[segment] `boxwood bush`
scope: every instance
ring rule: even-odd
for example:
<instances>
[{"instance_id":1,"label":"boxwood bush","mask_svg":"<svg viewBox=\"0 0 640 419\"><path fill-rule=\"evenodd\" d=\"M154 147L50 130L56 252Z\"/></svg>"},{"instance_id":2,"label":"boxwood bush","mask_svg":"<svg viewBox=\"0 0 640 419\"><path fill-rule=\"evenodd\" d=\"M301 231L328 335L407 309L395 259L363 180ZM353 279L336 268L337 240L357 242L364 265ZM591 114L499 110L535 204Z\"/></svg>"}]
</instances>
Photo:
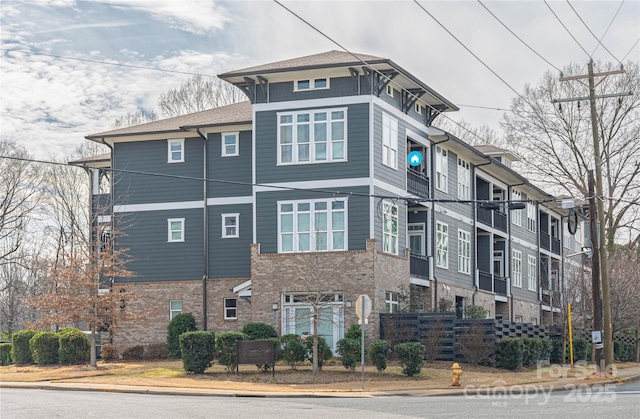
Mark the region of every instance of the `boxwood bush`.
<instances>
[{"instance_id":1,"label":"boxwood bush","mask_svg":"<svg viewBox=\"0 0 640 419\"><path fill-rule=\"evenodd\" d=\"M371 360L376 367L378 372L385 370L387 366L388 355L391 351L391 342L384 340L375 340L371 342L369 354L370 353Z\"/></svg>"},{"instance_id":2,"label":"boxwood bush","mask_svg":"<svg viewBox=\"0 0 640 419\"><path fill-rule=\"evenodd\" d=\"M307 347L300 336L295 334L288 334L280 337L280 342L282 361L295 370L297 366L301 365L306 361L308 352Z\"/></svg>"},{"instance_id":3,"label":"boxwood bush","mask_svg":"<svg viewBox=\"0 0 640 419\"><path fill-rule=\"evenodd\" d=\"M346 338L340 339L337 343L337 351L341 358L342 365L347 369L353 371L358 363L361 362L361 338L360 337L356 338Z\"/></svg>"},{"instance_id":4,"label":"boxwood bush","mask_svg":"<svg viewBox=\"0 0 640 419\"><path fill-rule=\"evenodd\" d=\"M542 343L540 339L523 337L525 338L521 338L523 345L523 350L522 365L527 366L535 365L540 358L542 350Z\"/></svg>"},{"instance_id":5,"label":"boxwood bush","mask_svg":"<svg viewBox=\"0 0 640 419\"><path fill-rule=\"evenodd\" d=\"M236 354L236 341L241 340L245 340L246 336L244 334L237 332L226 332L215 335L215 356L220 364L225 366L228 372L235 370L237 365Z\"/></svg>"},{"instance_id":6,"label":"boxwood bush","mask_svg":"<svg viewBox=\"0 0 640 419\"><path fill-rule=\"evenodd\" d=\"M78 364L87 363L90 359L90 342L85 333L76 328L64 328L57 332L59 340L58 359L61 364Z\"/></svg>"},{"instance_id":7,"label":"boxwood bush","mask_svg":"<svg viewBox=\"0 0 640 419\"><path fill-rule=\"evenodd\" d=\"M406 342L395 346L394 350L396 351L398 358L402 367L402 371L405 375L410 376L420 375L424 360L425 348L420 342Z\"/></svg>"},{"instance_id":8,"label":"boxwood bush","mask_svg":"<svg viewBox=\"0 0 640 419\"><path fill-rule=\"evenodd\" d=\"M618 361L625 362L633 362L635 357L635 348L633 344L618 341L614 341L614 359Z\"/></svg>"},{"instance_id":9,"label":"boxwood bush","mask_svg":"<svg viewBox=\"0 0 640 419\"><path fill-rule=\"evenodd\" d=\"M522 366L524 349L524 344L521 338L503 338L496 343L496 350L497 348L496 358L498 365L503 368L514 370Z\"/></svg>"},{"instance_id":10,"label":"boxwood bush","mask_svg":"<svg viewBox=\"0 0 640 419\"><path fill-rule=\"evenodd\" d=\"M322 336L318 336L318 368L321 369L323 365L333 357L333 354L331 349L326 341ZM307 353L307 357L309 362L313 363L313 336L309 336L303 340Z\"/></svg>"},{"instance_id":11,"label":"boxwood bush","mask_svg":"<svg viewBox=\"0 0 640 419\"><path fill-rule=\"evenodd\" d=\"M0 365L7 365L11 364L11 352L12 344L10 343L0 343Z\"/></svg>"},{"instance_id":12,"label":"boxwood bush","mask_svg":"<svg viewBox=\"0 0 640 419\"><path fill-rule=\"evenodd\" d=\"M179 336L183 333L197 330L194 316L190 313L182 313L175 316L170 322L167 329L167 344L172 357L175 358L180 358L181 355L180 350Z\"/></svg>"},{"instance_id":13,"label":"boxwood bush","mask_svg":"<svg viewBox=\"0 0 640 419\"><path fill-rule=\"evenodd\" d=\"M29 341L34 363L44 365L54 364L58 363L59 337L55 332L45 331L35 334Z\"/></svg>"},{"instance_id":14,"label":"boxwood bush","mask_svg":"<svg viewBox=\"0 0 640 419\"><path fill-rule=\"evenodd\" d=\"M246 335L248 340L253 340L266 339L277 338L278 336L277 332L272 326L265 323L257 322L252 323L248 323L243 327L242 332Z\"/></svg>"},{"instance_id":15,"label":"boxwood bush","mask_svg":"<svg viewBox=\"0 0 640 419\"><path fill-rule=\"evenodd\" d=\"M32 337L40 331L27 329L13 333L12 340L12 354L11 356L14 363L18 365L30 364L34 363L29 342Z\"/></svg>"},{"instance_id":16,"label":"boxwood bush","mask_svg":"<svg viewBox=\"0 0 640 419\"><path fill-rule=\"evenodd\" d=\"M184 370L189 373L202 374L212 365L214 356L216 337L214 332L195 331L193 332L186 332L180 335L179 340Z\"/></svg>"}]
</instances>

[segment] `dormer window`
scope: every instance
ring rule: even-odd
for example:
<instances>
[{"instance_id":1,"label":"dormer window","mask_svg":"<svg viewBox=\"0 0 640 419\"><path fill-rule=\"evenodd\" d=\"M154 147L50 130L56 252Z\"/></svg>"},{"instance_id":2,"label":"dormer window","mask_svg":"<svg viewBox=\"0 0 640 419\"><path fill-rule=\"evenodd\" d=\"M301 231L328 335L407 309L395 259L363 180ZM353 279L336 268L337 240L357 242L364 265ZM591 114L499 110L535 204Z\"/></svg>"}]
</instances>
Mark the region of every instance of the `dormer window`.
<instances>
[{"instance_id":1,"label":"dormer window","mask_svg":"<svg viewBox=\"0 0 640 419\"><path fill-rule=\"evenodd\" d=\"M313 79L297 80L295 83L295 87L294 91L301 91L317 89L329 89L329 78L316 78L318 79Z\"/></svg>"},{"instance_id":2,"label":"dormer window","mask_svg":"<svg viewBox=\"0 0 640 419\"><path fill-rule=\"evenodd\" d=\"M394 90L393 87L389 84L387 84L386 89L386 93L389 97L393 97L395 95L393 94Z\"/></svg>"}]
</instances>

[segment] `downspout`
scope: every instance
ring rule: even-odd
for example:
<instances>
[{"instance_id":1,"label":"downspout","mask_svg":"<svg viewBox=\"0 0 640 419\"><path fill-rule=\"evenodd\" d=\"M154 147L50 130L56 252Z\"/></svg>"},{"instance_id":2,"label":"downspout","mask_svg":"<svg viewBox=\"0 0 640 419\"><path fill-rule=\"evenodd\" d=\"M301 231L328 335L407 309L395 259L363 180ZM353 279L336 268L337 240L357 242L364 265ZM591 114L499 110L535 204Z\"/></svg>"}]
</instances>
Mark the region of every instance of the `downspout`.
<instances>
[{"instance_id":1,"label":"downspout","mask_svg":"<svg viewBox=\"0 0 640 419\"><path fill-rule=\"evenodd\" d=\"M114 207L115 202L114 201L115 173L115 154L113 146L109 145L103 136L101 139L101 143L110 149L110 167L111 169L109 187L109 210L110 220L112 235L112 240L114 240L114 233L116 230L115 226ZM111 327L109 327L109 342L113 343L113 331ZM110 278L109 282L110 292L113 292L113 286L114 278ZM95 343L94 341L92 345Z\"/></svg>"},{"instance_id":2,"label":"downspout","mask_svg":"<svg viewBox=\"0 0 640 419\"><path fill-rule=\"evenodd\" d=\"M505 273L508 272L509 276L505 275L508 298L510 299L511 307L510 312L510 321L514 321L511 318L513 315L513 297L511 285L511 280L512 244L512 234L511 236L512 224L511 219L512 215L512 211L509 207L513 191L511 185L508 185L507 190L507 199L508 201L506 206L507 216L507 243L505 259L504 263L505 267Z\"/></svg>"},{"instance_id":3,"label":"downspout","mask_svg":"<svg viewBox=\"0 0 640 419\"><path fill-rule=\"evenodd\" d=\"M474 248L473 281L474 291L472 295L472 305L475 306L475 300L479 289L478 284L478 262L477 221L477 206L474 202L473 210L473 222ZM473 195L474 201L477 199L476 176L476 166L472 166L471 171L473 182Z\"/></svg>"},{"instance_id":4,"label":"downspout","mask_svg":"<svg viewBox=\"0 0 640 419\"><path fill-rule=\"evenodd\" d=\"M207 160L208 152L207 154L208 146L207 137L202 134L198 127L195 132L203 139L203 218L203 268L202 287L203 309L203 330L207 332L207 279L209 274L208 270L209 264L209 252L208 229L208 216L207 193Z\"/></svg>"}]
</instances>

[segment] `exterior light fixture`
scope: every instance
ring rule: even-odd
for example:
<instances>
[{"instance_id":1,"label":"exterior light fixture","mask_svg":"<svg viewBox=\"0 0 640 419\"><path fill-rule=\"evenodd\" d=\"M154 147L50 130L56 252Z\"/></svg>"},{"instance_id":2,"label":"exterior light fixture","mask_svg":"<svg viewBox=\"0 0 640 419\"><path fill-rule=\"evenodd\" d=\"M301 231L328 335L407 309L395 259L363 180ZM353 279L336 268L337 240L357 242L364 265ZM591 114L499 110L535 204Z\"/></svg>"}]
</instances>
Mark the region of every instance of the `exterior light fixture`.
<instances>
[{"instance_id":1,"label":"exterior light fixture","mask_svg":"<svg viewBox=\"0 0 640 419\"><path fill-rule=\"evenodd\" d=\"M279 304L277 303L273 303L272 306L272 310L277 311L279 308Z\"/></svg>"}]
</instances>

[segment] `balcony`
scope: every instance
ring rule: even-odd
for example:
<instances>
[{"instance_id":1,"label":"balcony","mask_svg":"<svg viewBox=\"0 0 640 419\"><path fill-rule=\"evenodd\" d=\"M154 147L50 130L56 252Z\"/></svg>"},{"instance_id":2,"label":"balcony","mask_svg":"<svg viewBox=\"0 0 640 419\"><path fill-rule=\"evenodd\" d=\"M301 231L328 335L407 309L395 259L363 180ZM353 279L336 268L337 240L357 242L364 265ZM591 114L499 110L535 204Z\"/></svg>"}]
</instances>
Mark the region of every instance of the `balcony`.
<instances>
[{"instance_id":1,"label":"balcony","mask_svg":"<svg viewBox=\"0 0 640 419\"><path fill-rule=\"evenodd\" d=\"M492 274L480 271L479 274L479 289L501 295L507 295L507 283L505 278L498 276L493 276Z\"/></svg>"},{"instance_id":2,"label":"balcony","mask_svg":"<svg viewBox=\"0 0 640 419\"><path fill-rule=\"evenodd\" d=\"M428 279L430 270L429 264L429 260L427 256L418 254L412 252L410 256L410 274L415 277L423 278Z\"/></svg>"},{"instance_id":3,"label":"balcony","mask_svg":"<svg viewBox=\"0 0 640 419\"><path fill-rule=\"evenodd\" d=\"M561 244L559 239L551 237L551 251L554 253L559 255L560 254Z\"/></svg>"},{"instance_id":4,"label":"balcony","mask_svg":"<svg viewBox=\"0 0 640 419\"><path fill-rule=\"evenodd\" d=\"M476 216L478 221L484 224L495 228L503 232L507 232L508 223L506 214L498 210L493 210L485 208L479 207L478 206Z\"/></svg>"},{"instance_id":5,"label":"balcony","mask_svg":"<svg viewBox=\"0 0 640 419\"><path fill-rule=\"evenodd\" d=\"M409 168L407 171L407 190L408 192L424 198L429 198L430 182L428 178L419 172Z\"/></svg>"},{"instance_id":6,"label":"balcony","mask_svg":"<svg viewBox=\"0 0 640 419\"><path fill-rule=\"evenodd\" d=\"M541 231L540 234L540 247L546 250L551 250L550 240L550 236L546 233Z\"/></svg>"}]
</instances>

